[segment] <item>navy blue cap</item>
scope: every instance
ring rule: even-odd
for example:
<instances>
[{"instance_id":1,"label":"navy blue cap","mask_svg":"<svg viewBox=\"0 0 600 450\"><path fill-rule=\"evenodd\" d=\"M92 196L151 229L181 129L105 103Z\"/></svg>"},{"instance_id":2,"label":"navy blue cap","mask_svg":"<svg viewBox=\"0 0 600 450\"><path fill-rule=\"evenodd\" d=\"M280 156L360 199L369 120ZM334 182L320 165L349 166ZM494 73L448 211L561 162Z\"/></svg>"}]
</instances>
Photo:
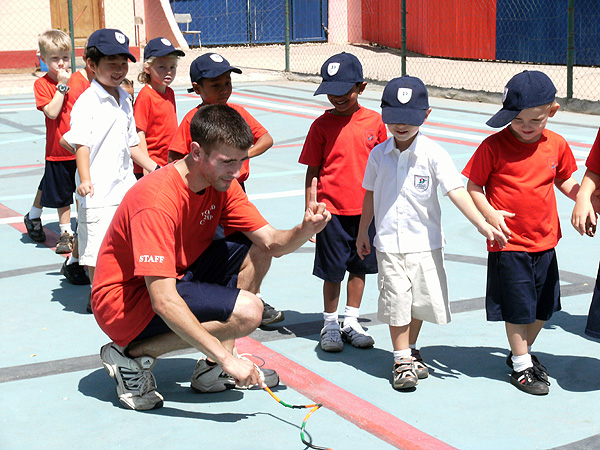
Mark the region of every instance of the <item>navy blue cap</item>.
<instances>
[{"instance_id":1,"label":"navy blue cap","mask_svg":"<svg viewBox=\"0 0 600 450\"><path fill-rule=\"evenodd\" d=\"M406 75L401 77L392 79L386 86L383 93L381 106L382 110L382 119L385 124L403 124L417 126L422 125L425 120L429 106L427 89L423 82L418 78Z\"/></svg>"},{"instance_id":2,"label":"navy blue cap","mask_svg":"<svg viewBox=\"0 0 600 450\"><path fill-rule=\"evenodd\" d=\"M119 30L104 28L95 31L88 38L87 48L95 47L103 54L108 56L122 54L127 56L131 61L136 62L136 58L130 53L129 46L129 38Z\"/></svg>"},{"instance_id":3,"label":"navy blue cap","mask_svg":"<svg viewBox=\"0 0 600 450\"><path fill-rule=\"evenodd\" d=\"M490 127L497 128L505 126L515 119L522 110L552 103L554 101L557 90L550 78L545 74L539 71L524 71L511 78L504 89L503 98L503 108L485 123Z\"/></svg>"},{"instance_id":4,"label":"navy blue cap","mask_svg":"<svg viewBox=\"0 0 600 450\"><path fill-rule=\"evenodd\" d=\"M322 83L313 95L325 94L339 96L347 94L357 82L364 82L363 71L361 64L357 57L349 53L343 52L330 57L321 68Z\"/></svg>"},{"instance_id":5,"label":"navy blue cap","mask_svg":"<svg viewBox=\"0 0 600 450\"><path fill-rule=\"evenodd\" d=\"M176 49L169 40L163 37L158 37L148 41L148 42L144 50L144 59L146 60L151 57L160 57L172 54L175 56L183 57L185 54L182 50Z\"/></svg>"},{"instance_id":6,"label":"navy blue cap","mask_svg":"<svg viewBox=\"0 0 600 450\"><path fill-rule=\"evenodd\" d=\"M190 78L192 83L197 82L203 78L214 78L219 76L226 72L231 71L240 74L243 72L238 68L231 66L229 62L219 54L215 53L206 53L195 59L190 66ZM193 89L188 89L189 93L193 91Z\"/></svg>"}]
</instances>

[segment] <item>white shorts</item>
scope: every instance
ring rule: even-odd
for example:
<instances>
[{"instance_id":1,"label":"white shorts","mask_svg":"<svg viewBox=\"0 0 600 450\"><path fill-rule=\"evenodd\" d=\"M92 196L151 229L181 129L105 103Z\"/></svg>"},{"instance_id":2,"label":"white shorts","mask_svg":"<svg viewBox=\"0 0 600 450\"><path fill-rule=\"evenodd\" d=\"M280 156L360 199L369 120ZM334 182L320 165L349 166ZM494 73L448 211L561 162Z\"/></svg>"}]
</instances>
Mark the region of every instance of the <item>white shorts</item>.
<instances>
[{"instance_id":1,"label":"white shorts","mask_svg":"<svg viewBox=\"0 0 600 450\"><path fill-rule=\"evenodd\" d=\"M430 251L404 254L377 252L378 271L378 286L380 293L378 303L378 320L393 326L403 326L409 324L412 318L418 319L438 324L444 324L450 322L451 318L449 303L446 272L445 273L443 248Z\"/></svg>"},{"instance_id":2,"label":"white shorts","mask_svg":"<svg viewBox=\"0 0 600 450\"><path fill-rule=\"evenodd\" d=\"M97 258L101 244L118 206L119 205L95 208L79 208L78 213L78 218L77 231L80 259L79 263L83 265L95 267Z\"/></svg>"}]
</instances>

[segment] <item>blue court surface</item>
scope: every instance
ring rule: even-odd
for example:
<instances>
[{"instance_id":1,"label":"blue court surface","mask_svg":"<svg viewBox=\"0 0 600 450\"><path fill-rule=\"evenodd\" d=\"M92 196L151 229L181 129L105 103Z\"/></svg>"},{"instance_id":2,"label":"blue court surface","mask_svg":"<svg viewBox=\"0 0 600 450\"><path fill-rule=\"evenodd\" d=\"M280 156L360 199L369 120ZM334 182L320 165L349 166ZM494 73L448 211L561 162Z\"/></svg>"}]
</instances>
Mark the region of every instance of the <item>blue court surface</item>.
<instances>
[{"instance_id":1,"label":"blue court surface","mask_svg":"<svg viewBox=\"0 0 600 450\"><path fill-rule=\"evenodd\" d=\"M400 448L411 449L600 449L600 425L597 414L600 403L600 343L583 335L598 264L600 238L581 237L569 224L573 203L559 193L558 204L564 234L557 250L561 273L563 310L555 314L542 331L533 349L550 373L550 395L537 397L522 393L510 384L506 359L508 345L502 323L487 323L483 307L486 267L485 241L446 197L442 199L446 258L454 320L447 326L424 324L418 345L432 373L411 392L397 392L391 388L392 351L387 327L376 319L377 297L376 276L369 276L361 310L363 324L375 338L375 347L364 351L347 346L338 354L323 353L318 346L323 310L321 282L312 275L314 244L308 243L292 254L274 261L261 289L266 301L285 312L286 320L269 330L260 330L238 342L239 349L279 372L282 384L273 392L285 402L295 404L319 402L325 405L306 422L307 437L316 445L329 448L363 450ZM188 385L199 352L182 352L159 359L154 371L165 406L145 414L120 408L113 381L102 368L98 352L108 340L85 309L89 287L69 285L59 273L63 258L52 251L59 233L56 211L46 210L42 216L48 235L47 245L33 243L26 235L22 216L28 212L43 171L45 132L43 114L35 109L33 94L0 98L0 240L3 246L0 268L0 412L0 449L124 448L189 449L303 449L299 430L307 411L284 408L261 389L197 395ZM326 96L312 97L317 85L295 81L236 83L231 101L244 105L270 132L276 144L265 154L252 160L247 192L264 216L277 228L290 228L302 220L305 167L296 162L309 126L328 105ZM422 131L443 144L461 171L480 141L493 131L484 123L500 106L431 98L433 111ZM559 111L548 126L567 138L579 162L578 181L583 177L585 160L600 124L600 117ZM200 99L177 87L177 102L180 120ZM378 111L381 88L369 86L359 101L365 106Z\"/></svg>"}]
</instances>

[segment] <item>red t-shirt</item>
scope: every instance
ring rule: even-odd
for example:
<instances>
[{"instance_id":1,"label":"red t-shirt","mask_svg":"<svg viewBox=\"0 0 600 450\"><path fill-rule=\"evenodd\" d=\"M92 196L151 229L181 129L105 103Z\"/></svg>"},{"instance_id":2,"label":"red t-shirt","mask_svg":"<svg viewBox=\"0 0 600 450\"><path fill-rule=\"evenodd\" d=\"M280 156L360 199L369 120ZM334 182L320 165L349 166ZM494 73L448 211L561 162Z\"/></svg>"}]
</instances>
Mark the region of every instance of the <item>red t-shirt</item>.
<instances>
[{"instance_id":1,"label":"red t-shirt","mask_svg":"<svg viewBox=\"0 0 600 450\"><path fill-rule=\"evenodd\" d=\"M387 138L387 131L380 114L364 107L360 107L358 111L350 116L333 115L330 109L314 121L310 128L299 159L299 163L320 167L317 191L318 201L324 202L332 213L339 215L361 215L365 190L362 186L363 177L370 152L378 144L384 142Z\"/></svg>"},{"instance_id":2,"label":"red t-shirt","mask_svg":"<svg viewBox=\"0 0 600 450\"><path fill-rule=\"evenodd\" d=\"M586 167L591 171L597 173L595 174L600 174L600 130L599 130L596 138L591 149L586 162Z\"/></svg>"},{"instance_id":3,"label":"red t-shirt","mask_svg":"<svg viewBox=\"0 0 600 450\"><path fill-rule=\"evenodd\" d=\"M174 136L169 149L184 155L187 155L190 151L190 145L192 141L190 133L190 124L194 115L203 104L194 108L185 115ZM241 115L251 128L254 139L254 145L260 137L267 133L267 130L249 113L242 106L228 102L227 105L233 108ZM240 175L237 179L241 183L248 179L249 175L249 160L246 160L241 168Z\"/></svg>"},{"instance_id":4,"label":"red t-shirt","mask_svg":"<svg viewBox=\"0 0 600 450\"><path fill-rule=\"evenodd\" d=\"M168 86L164 94L158 92L148 85L145 85L140 91L135 101L134 108L134 116L137 130L145 133L149 157L159 165L164 167L167 163L169 146L178 126L174 91ZM134 163L134 173L143 173L142 167Z\"/></svg>"},{"instance_id":5,"label":"red t-shirt","mask_svg":"<svg viewBox=\"0 0 600 450\"><path fill-rule=\"evenodd\" d=\"M210 187L200 195L193 192L186 185L177 169L171 164L144 177L129 190L117 210L99 251L94 278L92 304L97 322L107 335L119 345L123 346L133 340L147 325L154 315L144 276L180 278L186 270L204 251L212 241L218 224L224 225L226 235L234 231L255 231L268 223L250 201L235 180L226 192L219 192Z\"/></svg>"},{"instance_id":6,"label":"red t-shirt","mask_svg":"<svg viewBox=\"0 0 600 450\"><path fill-rule=\"evenodd\" d=\"M577 170L576 161L566 140L552 131L545 129L539 141L535 143L527 144L518 141L507 128L485 139L478 148L461 173L477 185L484 187L487 200L494 209L516 213L513 218L505 217L505 221L512 234L504 251L514 251L537 252L554 248L561 236L554 186L555 179L566 180ZM500 251L497 245L492 247L488 241L488 251Z\"/></svg>"},{"instance_id":7,"label":"red t-shirt","mask_svg":"<svg viewBox=\"0 0 600 450\"><path fill-rule=\"evenodd\" d=\"M70 128L70 115L74 104L78 97L82 93L90 86L90 82L79 72L75 72L70 77L68 84L70 90L65 96L62 107L58 116L54 119L50 119L44 114L45 118L46 132L46 154L45 159L49 161L58 161L75 160L75 155L63 148L60 144L60 139ZM56 92L58 83L52 79L47 74L34 82L34 91L37 109L43 112L43 108L51 102Z\"/></svg>"}]
</instances>

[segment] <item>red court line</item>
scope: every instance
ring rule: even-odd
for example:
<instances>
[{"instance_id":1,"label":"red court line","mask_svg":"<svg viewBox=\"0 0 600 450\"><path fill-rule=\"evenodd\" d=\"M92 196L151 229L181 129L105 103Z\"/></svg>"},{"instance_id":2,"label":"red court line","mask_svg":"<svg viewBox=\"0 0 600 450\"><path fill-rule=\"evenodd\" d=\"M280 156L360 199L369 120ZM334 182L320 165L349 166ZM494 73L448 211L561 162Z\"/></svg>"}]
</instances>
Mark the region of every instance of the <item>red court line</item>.
<instances>
[{"instance_id":1,"label":"red court line","mask_svg":"<svg viewBox=\"0 0 600 450\"><path fill-rule=\"evenodd\" d=\"M41 244L53 250L57 249L56 248L56 244L59 238L59 234L52 230L48 229L44 226L44 231L46 235L46 241ZM22 216L17 212L1 204L0 205L0 218L4 218ZM12 223L7 225L9 225L23 234L28 234L24 223L20 222L18 223ZM49 244L53 242L55 244ZM68 256L67 254L62 256Z\"/></svg>"},{"instance_id":2,"label":"red court line","mask_svg":"<svg viewBox=\"0 0 600 450\"><path fill-rule=\"evenodd\" d=\"M44 164L34 164L30 165L12 166L3 167L0 167L0 170L22 169L33 168L45 167L45 165Z\"/></svg>"},{"instance_id":3,"label":"red court line","mask_svg":"<svg viewBox=\"0 0 600 450\"><path fill-rule=\"evenodd\" d=\"M353 424L399 449L410 450L456 450L455 448L421 431L402 421L393 415L382 410L361 398L339 387L253 339L248 337L236 340L236 347L240 353L248 353L260 356L265 362L268 367L277 371L281 379L286 385L305 396L314 402L320 403L325 407Z\"/></svg>"}]
</instances>

